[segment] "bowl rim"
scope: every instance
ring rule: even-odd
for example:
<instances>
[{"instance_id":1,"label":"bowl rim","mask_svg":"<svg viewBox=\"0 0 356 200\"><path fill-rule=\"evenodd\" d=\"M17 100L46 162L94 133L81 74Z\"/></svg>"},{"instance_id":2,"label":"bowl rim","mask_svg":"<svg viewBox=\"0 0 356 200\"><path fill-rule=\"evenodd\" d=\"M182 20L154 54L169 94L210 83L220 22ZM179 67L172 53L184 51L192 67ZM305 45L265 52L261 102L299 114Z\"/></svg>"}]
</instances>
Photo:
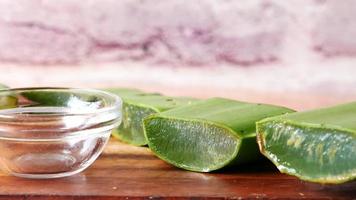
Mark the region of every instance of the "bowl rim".
<instances>
[{"instance_id":1,"label":"bowl rim","mask_svg":"<svg viewBox=\"0 0 356 200\"><path fill-rule=\"evenodd\" d=\"M103 95L105 99L109 98L113 99L113 105L105 106L101 108L86 109L86 110L81 109L80 111L76 110L77 109L63 107L63 109L67 114L74 115L80 115L99 114L104 112L108 112L113 110L120 109L123 103L121 97L118 96L109 92L98 89L87 88L63 87L21 87L17 88L0 88L0 95L4 92L21 91L44 90L64 91L66 90L76 92L74 91L79 91L91 93L94 95L99 94ZM41 110L48 111L49 108L44 106L40 106L36 107L18 107L12 108L0 109L0 118L11 118L14 114L19 113L26 111L30 111L34 110L38 111Z\"/></svg>"},{"instance_id":2,"label":"bowl rim","mask_svg":"<svg viewBox=\"0 0 356 200\"><path fill-rule=\"evenodd\" d=\"M98 135L98 134L112 129L116 127L121 123L122 107L122 99L118 96L109 92L103 91L99 89L81 88L59 87L26 87L22 88L0 88L0 96L2 92L20 91L43 90L52 90L56 91L71 90L76 91L87 92L94 95L97 94L103 95L103 99L111 98L113 101L113 103L100 108L80 109L76 110L72 108L62 109L66 107L60 107L62 113L58 114L60 116L73 116L84 117L88 116L91 118L99 117L108 113L114 113L118 112L119 117L115 120L111 119L105 119L111 122L110 123L99 127L94 127L75 130L69 131L69 134L51 137L45 137L31 138L14 136L4 135L0 134L0 140L5 140L21 142L47 142L69 140L73 138L79 138L77 137L85 138ZM38 113L45 112L51 112L51 108L56 109L52 107L39 106L37 107L20 107L1 109L0 112L0 122L3 120L8 121L12 126L16 126L16 123L26 123L21 118L23 112L35 112L25 116L25 118L37 115ZM54 129L46 129L46 131L52 131L57 130L62 131L62 129L52 128ZM50 115L52 116L57 114L42 114L43 118Z\"/></svg>"}]
</instances>

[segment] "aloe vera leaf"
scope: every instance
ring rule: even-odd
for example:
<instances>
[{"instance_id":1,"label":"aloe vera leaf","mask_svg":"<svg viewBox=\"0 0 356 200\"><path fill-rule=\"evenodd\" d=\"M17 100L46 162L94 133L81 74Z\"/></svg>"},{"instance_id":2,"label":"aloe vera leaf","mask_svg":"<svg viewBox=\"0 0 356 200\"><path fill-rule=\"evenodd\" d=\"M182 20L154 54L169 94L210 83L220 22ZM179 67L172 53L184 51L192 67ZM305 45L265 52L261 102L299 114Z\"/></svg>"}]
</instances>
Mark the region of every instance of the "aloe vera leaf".
<instances>
[{"instance_id":1,"label":"aloe vera leaf","mask_svg":"<svg viewBox=\"0 0 356 200\"><path fill-rule=\"evenodd\" d=\"M146 93L133 89L134 90L117 88L115 89L109 89L105 90L115 94L121 97L123 101L122 122L118 128L113 131L112 135L116 138L127 143L138 146L142 146L147 144L147 140L144 136L143 126L142 122L144 118L152 114L168 110L179 106L191 104L196 99L185 97L171 97L163 96L157 93Z\"/></svg>"},{"instance_id":2,"label":"aloe vera leaf","mask_svg":"<svg viewBox=\"0 0 356 200\"><path fill-rule=\"evenodd\" d=\"M220 98L213 98L196 102L191 105L183 106L153 115L144 120L145 135L147 139L150 149L160 158L171 164L184 169L201 172L207 172L219 169L230 164L238 164L255 161L263 158L258 149L255 130L255 122L264 118L294 111L282 107L260 104L255 104L242 102Z\"/></svg>"},{"instance_id":3,"label":"aloe vera leaf","mask_svg":"<svg viewBox=\"0 0 356 200\"><path fill-rule=\"evenodd\" d=\"M303 180L321 183L342 183L356 179L356 102L331 107L290 114L265 119L257 123L258 141L261 152L275 164L281 172L296 176Z\"/></svg>"}]
</instances>

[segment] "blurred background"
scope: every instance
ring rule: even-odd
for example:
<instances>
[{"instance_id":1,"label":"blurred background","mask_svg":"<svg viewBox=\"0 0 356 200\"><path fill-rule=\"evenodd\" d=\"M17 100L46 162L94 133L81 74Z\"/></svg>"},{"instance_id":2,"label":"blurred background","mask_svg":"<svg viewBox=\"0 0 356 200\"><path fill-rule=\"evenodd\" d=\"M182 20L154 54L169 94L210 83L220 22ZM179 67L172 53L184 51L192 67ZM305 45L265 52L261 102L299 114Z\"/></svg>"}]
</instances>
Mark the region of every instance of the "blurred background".
<instances>
[{"instance_id":1,"label":"blurred background","mask_svg":"<svg viewBox=\"0 0 356 200\"><path fill-rule=\"evenodd\" d=\"M58 1L48 0L0 0L0 82L13 87L48 86L89 87L130 87L159 92L169 95L179 95L201 97L219 96L248 101L279 104L302 110L356 100L356 12L356 0L248 0L198 0L194 1L172 0L88 0L81 1L65 0Z\"/></svg>"}]
</instances>

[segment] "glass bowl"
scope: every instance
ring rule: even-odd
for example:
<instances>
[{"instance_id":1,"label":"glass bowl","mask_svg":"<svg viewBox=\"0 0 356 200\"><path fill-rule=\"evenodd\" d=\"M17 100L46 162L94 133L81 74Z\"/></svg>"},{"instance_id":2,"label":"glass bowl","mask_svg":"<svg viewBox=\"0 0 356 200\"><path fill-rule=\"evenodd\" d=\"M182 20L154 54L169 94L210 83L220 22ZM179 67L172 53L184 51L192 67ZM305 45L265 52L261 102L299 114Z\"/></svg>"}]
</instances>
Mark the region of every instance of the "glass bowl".
<instances>
[{"instance_id":1,"label":"glass bowl","mask_svg":"<svg viewBox=\"0 0 356 200\"><path fill-rule=\"evenodd\" d=\"M8 173L19 177L32 178L58 178L73 175L82 171L93 163L102 151L110 136L112 129L119 125L121 121L121 116L122 100L118 97L109 93L98 90L88 89L54 88L19 88L0 90L0 165L3 170Z\"/></svg>"}]
</instances>

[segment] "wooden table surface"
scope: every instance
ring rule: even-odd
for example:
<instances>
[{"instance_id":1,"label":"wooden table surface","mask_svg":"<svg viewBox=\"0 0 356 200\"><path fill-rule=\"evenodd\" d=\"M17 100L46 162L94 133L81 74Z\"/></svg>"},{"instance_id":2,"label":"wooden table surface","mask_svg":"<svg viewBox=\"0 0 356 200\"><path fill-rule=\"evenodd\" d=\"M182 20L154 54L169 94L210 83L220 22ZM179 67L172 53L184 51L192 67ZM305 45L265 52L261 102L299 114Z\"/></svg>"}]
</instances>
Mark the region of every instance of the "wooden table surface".
<instances>
[{"instance_id":1,"label":"wooden table surface","mask_svg":"<svg viewBox=\"0 0 356 200\"><path fill-rule=\"evenodd\" d=\"M85 171L77 175L65 178L48 180L35 180L19 178L0 173L0 200L5 199L13 200L22 199L26 200L33 199L101 199L105 200L118 199L137 199L141 198L150 199L172 198L173 199L202 197L207 198L250 199L297 199L301 198L308 199L356 199L356 182L339 185L322 185L303 182L291 176L280 174L273 165L268 162L246 166L242 166L213 173L194 173L175 168L158 159L146 147L134 147L111 140L105 151L93 165Z\"/></svg>"}]
</instances>

